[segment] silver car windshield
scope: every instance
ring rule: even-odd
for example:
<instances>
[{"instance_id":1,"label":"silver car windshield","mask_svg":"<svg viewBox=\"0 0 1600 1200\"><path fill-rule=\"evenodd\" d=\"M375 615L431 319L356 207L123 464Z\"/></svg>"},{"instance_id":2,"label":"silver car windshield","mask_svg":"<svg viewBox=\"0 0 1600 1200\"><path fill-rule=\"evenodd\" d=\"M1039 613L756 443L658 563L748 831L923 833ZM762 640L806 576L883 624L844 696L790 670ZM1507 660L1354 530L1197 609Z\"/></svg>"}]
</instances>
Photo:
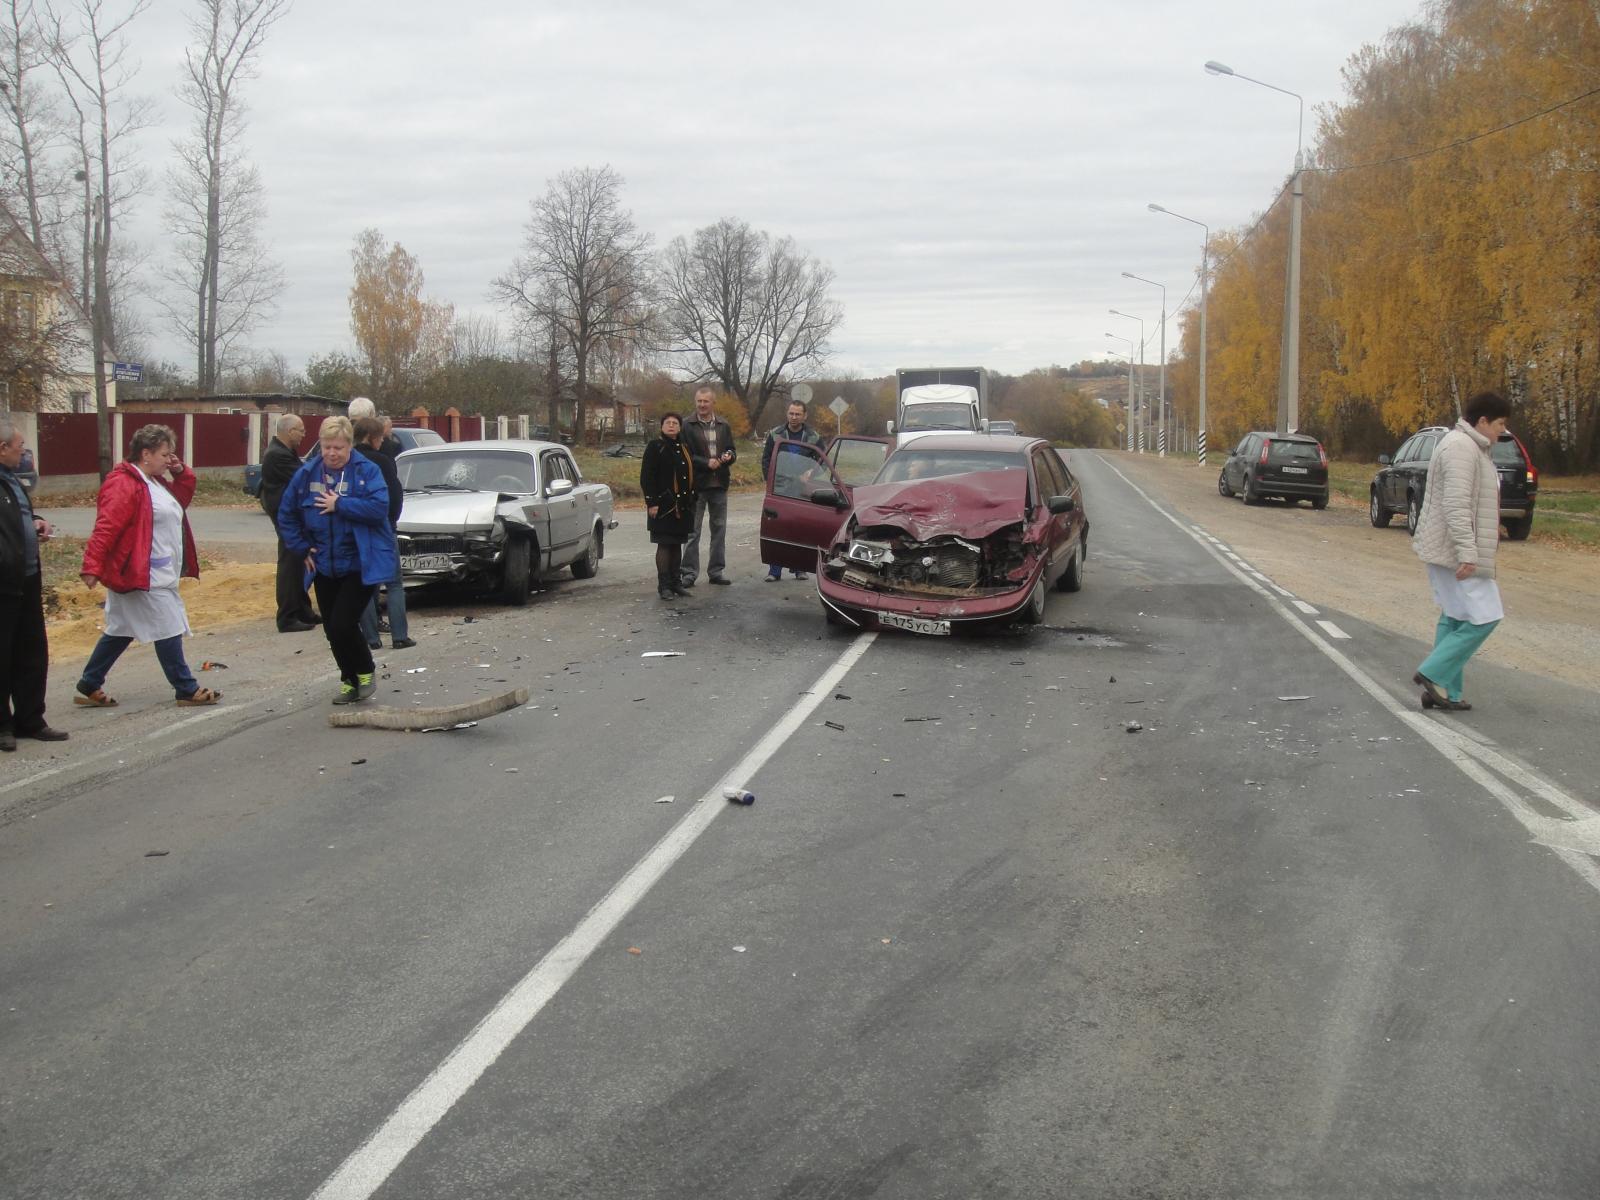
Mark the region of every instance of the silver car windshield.
<instances>
[{"instance_id":1,"label":"silver car windshield","mask_svg":"<svg viewBox=\"0 0 1600 1200\"><path fill-rule=\"evenodd\" d=\"M522 493L535 491L534 464L528 455L512 451L462 449L458 451L401 456L396 464L401 484L406 491L442 490L465 490Z\"/></svg>"}]
</instances>

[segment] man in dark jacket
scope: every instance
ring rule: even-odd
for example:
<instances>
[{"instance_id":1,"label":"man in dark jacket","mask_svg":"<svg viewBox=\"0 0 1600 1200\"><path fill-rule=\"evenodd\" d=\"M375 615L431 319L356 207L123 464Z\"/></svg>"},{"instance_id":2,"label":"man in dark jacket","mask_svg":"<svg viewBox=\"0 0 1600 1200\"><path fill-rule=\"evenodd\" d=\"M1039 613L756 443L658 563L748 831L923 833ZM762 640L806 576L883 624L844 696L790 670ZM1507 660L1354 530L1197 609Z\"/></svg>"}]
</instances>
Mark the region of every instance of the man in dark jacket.
<instances>
[{"instance_id":1,"label":"man in dark jacket","mask_svg":"<svg viewBox=\"0 0 1600 1200\"><path fill-rule=\"evenodd\" d=\"M790 400L786 410L786 421L768 432L763 449L761 462L763 479L770 478L771 464L775 452L796 452L792 445L785 445L778 451L781 443L803 443L809 445L819 445L822 437L806 424L807 406L798 400ZM775 564L770 566L767 581L776 581L781 578L782 568ZM791 571L792 575L798 579L808 578L804 571Z\"/></svg>"},{"instance_id":2,"label":"man in dark jacket","mask_svg":"<svg viewBox=\"0 0 1600 1200\"><path fill-rule=\"evenodd\" d=\"M14 752L19 737L48 741L66 741L68 734L50 727L44 720L48 657L47 637L42 604L42 574L39 545L52 534L49 524L34 515L28 495L17 475L25 448L23 434L8 415L0 413L0 751Z\"/></svg>"},{"instance_id":3,"label":"man in dark jacket","mask_svg":"<svg viewBox=\"0 0 1600 1200\"><path fill-rule=\"evenodd\" d=\"M300 417L294 414L283 414L277 420L274 437L263 455L260 494L261 505L277 530L279 506L283 492L301 464L297 451L305 435L305 427ZM314 629L321 619L313 612L306 590L303 561L287 549L280 532L276 575L277 627L280 632L304 632Z\"/></svg>"},{"instance_id":4,"label":"man in dark jacket","mask_svg":"<svg viewBox=\"0 0 1600 1200\"><path fill-rule=\"evenodd\" d=\"M396 530L403 505L404 495L394 458L384 450L385 432L385 419L373 416L360 418L353 424L356 437L355 451L373 462L383 474L389 495L389 522L391 533ZM417 645L409 636L403 577L399 569L398 542L396 542L396 575L383 586L387 596L387 611L393 649L405 649ZM381 648L376 591L361 620L361 629L371 649Z\"/></svg>"},{"instance_id":5,"label":"man in dark jacket","mask_svg":"<svg viewBox=\"0 0 1600 1200\"><path fill-rule=\"evenodd\" d=\"M696 492L695 513L691 532L684 549L681 567L683 586L693 586L698 574L701 532L708 511L710 515L711 543L707 563L707 576L712 584L727 585L725 549L727 516L727 494L731 465L738 459L730 426L715 414L715 389L704 383L695 391L695 414L684 424L682 436L692 459Z\"/></svg>"}]
</instances>

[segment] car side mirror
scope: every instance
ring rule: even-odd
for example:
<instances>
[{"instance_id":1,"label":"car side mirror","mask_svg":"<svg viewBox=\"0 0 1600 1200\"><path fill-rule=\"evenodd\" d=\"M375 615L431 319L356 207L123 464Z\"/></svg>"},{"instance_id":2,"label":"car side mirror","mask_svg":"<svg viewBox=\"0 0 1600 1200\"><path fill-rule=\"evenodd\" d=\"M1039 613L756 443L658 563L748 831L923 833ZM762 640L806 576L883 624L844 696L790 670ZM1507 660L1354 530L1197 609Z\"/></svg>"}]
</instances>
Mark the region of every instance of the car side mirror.
<instances>
[{"instance_id":1,"label":"car side mirror","mask_svg":"<svg viewBox=\"0 0 1600 1200\"><path fill-rule=\"evenodd\" d=\"M1379 466L1387 466L1392 464L1392 459L1390 455L1386 453L1378 455L1378 462Z\"/></svg>"},{"instance_id":2,"label":"car side mirror","mask_svg":"<svg viewBox=\"0 0 1600 1200\"><path fill-rule=\"evenodd\" d=\"M1050 513L1058 515L1070 513L1076 510L1076 499L1070 495L1061 495L1049 498L1047 506Z\"/></svg>"},{"instance_id":3,"label":"car side mirror","mask_svg":"<svg viewBox=\"0 0 1600 1200\"><path fill-rule=\"evenodd\" d=\"M809 498L812 503L829 506L839 509L848 507L848 502L841 496L839 492L831 488L822 488L812 493Z\"/></svg>"},{"instance_id":4,"label":"car side mirror","mask_svg":"<svg viewBox=\"0 0 1600 1200\"><path fill-rule=\"evenodd\" d=\"M547 497L554 498L566 495L573 491L575 486L574 481L564 478L550 480L545 489Z\"/></svg>"}]
</instances>

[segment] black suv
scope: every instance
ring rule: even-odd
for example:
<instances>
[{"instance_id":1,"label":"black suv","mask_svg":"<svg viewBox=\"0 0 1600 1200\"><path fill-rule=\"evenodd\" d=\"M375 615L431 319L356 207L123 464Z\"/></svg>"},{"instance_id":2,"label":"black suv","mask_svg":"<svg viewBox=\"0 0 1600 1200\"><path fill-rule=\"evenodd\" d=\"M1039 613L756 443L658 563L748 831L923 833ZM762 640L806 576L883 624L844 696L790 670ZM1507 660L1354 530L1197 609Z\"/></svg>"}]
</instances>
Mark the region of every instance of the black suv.
<instances>
[{"instance_id":1,"label":"black suv","mask_svg":"<svg viewBox=\"0 0 1600 1200\"><path fill-rule=\"evenodd\" d=\"M1224 498L1240 494L1246 504L1257 504L1266 496L1280 497L1291 504L1300 499L1308 499L1314 509L1325 509L1329 500L1328 460L1320 442L1312 436L1298 433L1254 432L1246 435L1226 459L1218 478L1218 491Z\"/></svg>"},{"instance_id":2,"label":"black suv","mask_svg":"<svg viewBox=\"0 0 1600 1200\"><path fill-rule=\"evenodd\" d=\"M1430 461L1439 440L1449 431L1449 427L1437 426L1423 428L1404 441L1393 456L1380 455L1380 469L1370 485L1369 516L1373 527L1387 527L1395 514L1405 514L1407 531L1414 534L1421 511ZM1511 540L1526 540L1531 530L1538 486L1538 472L1521 441L1506 431L1490 452L1499 477L1501 521Z\"/></svg>"}]
</instances>

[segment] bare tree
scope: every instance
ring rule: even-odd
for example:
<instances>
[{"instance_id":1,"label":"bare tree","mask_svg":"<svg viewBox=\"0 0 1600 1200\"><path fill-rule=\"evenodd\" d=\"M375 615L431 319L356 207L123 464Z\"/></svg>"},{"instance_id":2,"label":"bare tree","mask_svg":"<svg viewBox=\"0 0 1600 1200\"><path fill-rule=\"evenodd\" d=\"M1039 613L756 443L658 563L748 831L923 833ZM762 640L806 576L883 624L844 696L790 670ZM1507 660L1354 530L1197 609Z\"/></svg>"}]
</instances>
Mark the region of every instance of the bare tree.
<instances>
[{"instance_id":1,"label":"bare tree","mask_svg":"<svg viewBox=\"0 0 1600 1200\"><path fill-rule=\"evenodd\" d=\"M605 342L643 339L651 323L648 260L650 238L636 229L631 213L620 206L621 176L608 167L572 169L553 178L545 194L533 202L522 251L506 274L493 281L494 293L526 322L551 325L571 350L574 364L576 403L576 439L581 445L587 425L587 390L591 355Z\"/></svg>"},{"instance_id":2,"label":"bare tree","mask_svg":"<svg viewBox=\"0 0 1600 1200\"><path fill-rule=\"evenodd\" d=\"M59 105L42 82L49 64L48 41L35 10L34 0L4 0L0 5L0 101L4 108L4 121L0 128L8 187L20 200L26 228L35 246L61 269L61 248L55 236L67 173L51 153L62 145L66 131Z\"/></svg>"},{"instance_id":3,"label":"bare tree","mask_svg":"<svg viewBox=\"0 0 1600 1200\"><path fill-rule=\"evenodd\" d=\"M126 95L138 64L128 58L127 27L149 7L149 0L135 0L120 16L107 12L106 0L78 0L66 13L46 7L51 62L62 83L77 126L77 148L84 191L84 289L91 318L99 446L99 464L102 477L110 471L113 458L106 387L106 355L115 351L111 264L114 222L143 186L143 174L136 164L124 164L119 156L126 141L149 121L149 100Z\"/></svg>"},{"instance_id":4,"label":"bare tree","mask_svg":"<svg viewBox=\"0 0 1600 1200\"><path fill-rule=\"evenodd\" d=\"M684 357L697 378L714 379L742 402L753 426L757 427L772 396L784 393L792 380L807 377L826 361L829 338L842 318L842 310L828 295L834 276L830 267L800 250L789 237L775 239L739 220L726 218L695 232L692 239L676 238L662 254L657 284L664 349Z\"/></svg>"},{"instance_id":5,"label":"bare tree","mask_svg":"<svg viewBox=\"0 0 1600 1200\"><path fill-rule=\"evenodd\" d=\"M287 13L290 0L199 0L188 24L193 41L185 52L185 73L176 93L194 115L190 137L176 145L178 163L168 171L169 205L165 212L167 227L178 241L181 259L164 273L184 297L166 306L173 324L196 348L198 389L214 392L230 348L269 314L285 280L280 267L269 259L258 235L265 210L259 173L240 158L237 147L244 127L243 83L254 76L256 60L271 28Z\"/></svg>"}]
</instances>

